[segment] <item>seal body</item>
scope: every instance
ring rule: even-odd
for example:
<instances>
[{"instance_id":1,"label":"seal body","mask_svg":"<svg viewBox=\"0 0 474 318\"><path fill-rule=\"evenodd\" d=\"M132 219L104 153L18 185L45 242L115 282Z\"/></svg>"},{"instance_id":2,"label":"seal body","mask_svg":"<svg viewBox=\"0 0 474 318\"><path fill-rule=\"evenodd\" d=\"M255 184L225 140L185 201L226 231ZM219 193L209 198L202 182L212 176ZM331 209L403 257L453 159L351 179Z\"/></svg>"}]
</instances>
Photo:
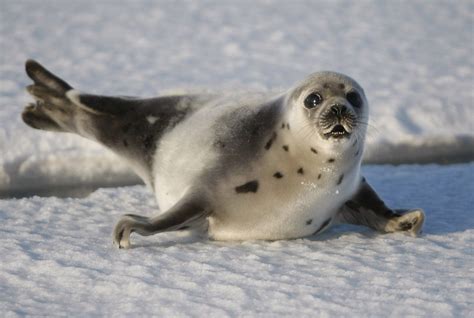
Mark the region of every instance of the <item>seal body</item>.
<instances>
[{"instance_id":1,"label":"seal body","mask_svg":"<svg viewBox=\"0 0 474 318\"><path fill-rule=\"evenodd\" d=\"M386 207L361 175L360 168L368 117L368 105L363 89L352 79L342 74L331 72L314 73L287 91L277 95L261 94L241 94L165 96L151 99L137 99L91 95L79 92L34 61L27 61L26 71L35 83L27 88L36 100L36 104L29 105L23 113L23 121L35 128L76 133L104 144L128 161L136 172L155 193L161 212L153 217L126 215L118 222L114 230L114 241L120 247L129 247L130 233L149 235L165 231L192 229L204 224L211 238L219 240L237 240L260 239L270 240L296 238L319 233L338 222L366 225L382 232L404 231L417 234L420 230L425 216L421 210L414 210L403 215Z\"/></svg>"},{"instance_id":2,"label":"seal body","mask_svg":"<svg viewBox=\"0 0 474 318\"><path fill-rule=\"evenodd\" d=\"M183 197L193 185L205 183L214 211L208 218L210 236L217 240L283 239L307 236L322 231L333 222L340 206L352 196L360 182L360 165L365 127L358 127L360 134L344 140L322 140L317 138L305 113L310 111L298 105L302 92L296 97L295 88L278 96L259 95L248 97L223 96L211 101L194 113L163 138L155 157L155 180L158 203L166 210ZM351 79L335 73L321 73L313 75L312 80L322 78L319 89L324 90L330 96L339 94L345 97L345 92L359 87ZM344 90L338 86L344 82ZM317 88L310 86L309 92Z\"/></svg>"},{"instance_id":3,"label":"seal body","mask_svg":"<svg viewBox=\"0 0 474 318\"><path fill-rule=\"evenodd\" d=\"M295 238L310 235L318 231L323 223L333 219L340 206L351 197L360 182L360 154L355 155L362 145L353 148L352 143L340 149L327 149L309 141L305 131L301 130L288 114L284 94L269 101L265 95L259 100L231 105L226 99L213 101L219 106L206 105L164 137L156 153L154 174L157 200L164 211L181 199L195 185L204 183L215 212L209 216L209 233L212 238L220 240L273 239ZM253 120L260 114L266 121ZM258 136L260 127L265 138ZM253 138L259 140L253 145Z\"/></svg>"}]
</instances>

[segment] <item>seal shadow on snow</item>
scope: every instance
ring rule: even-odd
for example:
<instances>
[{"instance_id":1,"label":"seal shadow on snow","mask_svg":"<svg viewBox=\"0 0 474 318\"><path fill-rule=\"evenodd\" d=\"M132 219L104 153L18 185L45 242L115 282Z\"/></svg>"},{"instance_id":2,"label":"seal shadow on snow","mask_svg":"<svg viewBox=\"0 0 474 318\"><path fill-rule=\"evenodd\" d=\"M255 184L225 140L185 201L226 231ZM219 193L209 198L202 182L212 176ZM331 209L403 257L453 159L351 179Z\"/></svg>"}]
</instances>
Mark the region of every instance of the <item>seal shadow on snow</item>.
<instances>
[{"instance_id":1,"label":"seal shadow on snow","mask_svg":"<svg viewBox=\"0 0 474 318\"><path fill-rule=\"evenodd\" d=\"M162 233L161 235L166 237L166 239L157 238L155 237L145 238L137 236L134 238L137 240L135 244L130 247L130 249L153 248L157 248L157 249L187 246L191 244L200 243L228 247L242 246L248 244L259 244L263 246L272 244L276 242L283 242L303 240L318 242L323 242L338 239L347 235L351 235L358 234L368 239L372 239L378 237L382 237L388 234L382 234L363 226L351 225L334 225L323 233L299 238L279 240L261 240L239 241L219 241L209 240L205 235L191 234Z\"/></svg>"}]
</instances>

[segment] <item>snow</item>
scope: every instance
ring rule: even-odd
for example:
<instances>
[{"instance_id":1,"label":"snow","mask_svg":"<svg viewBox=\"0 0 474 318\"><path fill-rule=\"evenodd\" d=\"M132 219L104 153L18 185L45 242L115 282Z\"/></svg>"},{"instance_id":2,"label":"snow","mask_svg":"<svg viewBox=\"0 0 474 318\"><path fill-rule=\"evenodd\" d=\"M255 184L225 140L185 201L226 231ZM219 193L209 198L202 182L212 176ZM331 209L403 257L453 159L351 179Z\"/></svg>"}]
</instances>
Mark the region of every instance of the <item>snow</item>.
<instances>
[{"instance_id":1,"label":"snow","mask_svg":"<svg viewBox=\"0 0 474 318\"><path fill-rule=\"evenodd\" d=\"M473 220L474 164L440 165L364 166L365 176L392 207L422 207L428 216L423 237L417 239L398 234L378 235L368 229L350 226L338 226L319 237L288 241L219 243L171 233L148 237L132 237L137 248L124 252L112 248L110 234L115 221L124 213L152 214L158 210L151 194L142 186L120 187L140 182L113 153L77 136L36 131L25 126L20 119L21 108L30 101L23 88L30 83L22 69L26 58L35 58L81 91L111 95L146 96L185 91L283 91L313 71L332 70L350 75L363 86L372 108L365 163L442 163L465 162L474 160L474 122L472 114L474 97L474 5L472 1L309 1L113 1L0 1L0 197L53 194L83 198L32 197L0 200L0 309L5 316L43 315L226 316L438 316L473 316ZM90 193L97 187L114 187Z\"/></svg>"},{"instance_id":2,"label":"snow","mask_svg":"<svg viewBox=\"0 0 474 318\"><path fill-rule=\"evenodd\" d=\"M0 253L2 260L0 267L0 310L8 315L41 314L77 315L190 316L295 316L304 317L346 316L381 316L472 317L474 285L473 257L474 223L472 216L474 185L474 163L444 166L367 166L363 168L367 178L391 206L424 207L427 213L427 220L422 237L414 238L401 234L379 235L367 228L343 225L334 227L320 236L287 241L265 242L213 242L201 238L168 233L148 237L132 236L135 249L119 250L112 246L111 232L114 223L122 213L154 213L157 209L152 195L142 186L98 190L88 197L80 199L35 197L0 201L1 238Z\"/></svg>"}]
</instances>

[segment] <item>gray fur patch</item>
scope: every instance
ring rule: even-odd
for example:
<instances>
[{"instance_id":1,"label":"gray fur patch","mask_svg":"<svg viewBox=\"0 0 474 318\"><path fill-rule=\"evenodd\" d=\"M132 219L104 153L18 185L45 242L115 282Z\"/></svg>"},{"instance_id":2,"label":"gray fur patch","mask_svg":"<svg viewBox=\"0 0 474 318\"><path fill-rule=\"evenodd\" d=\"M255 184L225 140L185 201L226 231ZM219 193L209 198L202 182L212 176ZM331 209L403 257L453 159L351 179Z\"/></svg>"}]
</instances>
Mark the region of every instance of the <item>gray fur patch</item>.
<instances>
[{"instance_id":1,"label":"gray fur patch","mask_svg":"<svg viewBox=\"0 0 474 318\"><path fill-rule=\"evenodd\" d=\"M89 117L91 124L84 123L85 127L90 126L91 133L95 135L100 142L112 149L118 149L127 153L141 161L145 167L151 169L153 158L158 141L165 132L173 128L185 118L191 111L192 98L188 97L172 96L168 96L149 99L129 99L114 97L87 95L80 95L81 102L86 106L103 113L101 114L90 114ZM147 116L152 116L157 119L152 126L147 120ZM178 110L178 103L180 106Z\"/></svg>"},{"instance_id":2,"label":"gray fur patch","mask_svg":"<svg viewBox=\"0 0 474 318\"><path fill-rule=\"evenodd\" d=\"M220 141L226 145L225 151L221 149L220 154L221 157L219 161L223 168L227 170L236 167L242 167L242 162L251 162L258 159L263 154L262 149L269 149L277 136L275 129L281 121L282 98L263 105L258 109L247 107L241 107L231 112L224 115L213 128L216 134L215 139Z\"/></svg>"}]
</instances>

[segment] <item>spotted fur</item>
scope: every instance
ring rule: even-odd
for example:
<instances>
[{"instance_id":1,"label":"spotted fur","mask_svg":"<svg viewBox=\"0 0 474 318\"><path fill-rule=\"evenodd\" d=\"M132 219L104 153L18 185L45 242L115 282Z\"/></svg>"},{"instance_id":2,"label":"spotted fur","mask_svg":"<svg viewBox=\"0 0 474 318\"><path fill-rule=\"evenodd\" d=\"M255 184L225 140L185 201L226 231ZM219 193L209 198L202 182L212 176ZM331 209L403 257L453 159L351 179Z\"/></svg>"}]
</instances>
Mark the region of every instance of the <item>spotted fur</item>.
<instances>
[{"instance_id":1,"label":"spotted fur","mask_svg":"<svg viewBox=\"0 0 474 318\"><path fill-rule=\"evenodd\" d=\"M79 92L34 61L27 61L26 70L33 83L26 89L36 100L27 106L22 115L24 121L31 127L45 130L71 132L101 143L128 161L140 177L153 189L162 212L154 216L124 215L114 227L114 242L120 247L130 247L130 233L149 235L162 232L202 229L216 240L283 239L302 237L322 232L336 221L365 225L382 232L403 231L418 234L424 221L423 211L418 210L403 214L388 209L366 182L361 182L360 166L366 126L357 124L368 119L368 105L362 88L353 80L345 75L329 72L315 73L289 90L276 96L271 94L195 95L165 96L148 99L100 96ZM318 91L323 99L319 106L308 108L304 103L306 96ZM355 92L362 101L362 107L353 108L346 98L347 92ZM344 106L349 115L344 118L338 113L330 110L333 105ZM347 134L341 138L341 130L332 131L336 124L344 126ZM354 155L355 144L359 147Z\"/></svg>"}]
</instances>

